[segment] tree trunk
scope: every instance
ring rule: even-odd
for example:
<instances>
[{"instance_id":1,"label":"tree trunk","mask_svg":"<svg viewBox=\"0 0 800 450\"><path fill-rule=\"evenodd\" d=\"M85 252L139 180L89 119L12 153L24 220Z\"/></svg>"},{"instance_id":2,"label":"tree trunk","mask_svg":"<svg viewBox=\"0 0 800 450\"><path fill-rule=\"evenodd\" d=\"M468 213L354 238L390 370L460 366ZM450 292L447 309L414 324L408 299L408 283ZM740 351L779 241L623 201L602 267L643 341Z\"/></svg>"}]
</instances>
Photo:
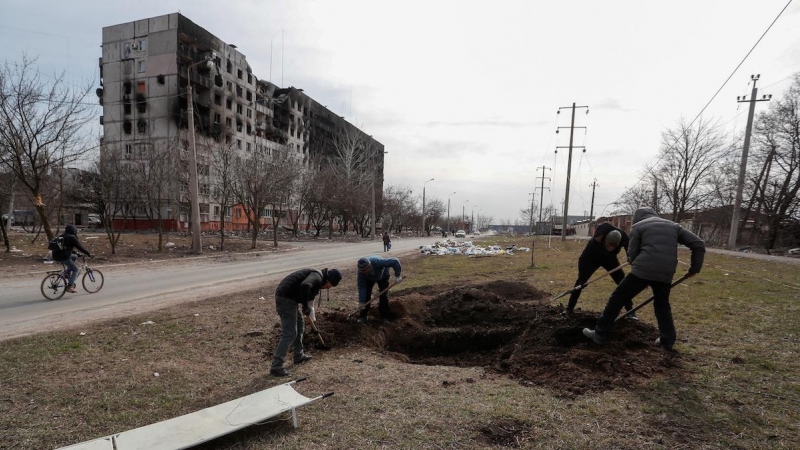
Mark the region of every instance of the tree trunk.
<instances>
[{"instance_id":1,"label":"tree trunk","mask_svg":"<svg viewBox=\"0 0 800 450\"><path fill-rule=\"evenodd\" d=\"M45 233L49 242L54 236L43 204L40 203L34 206L40 218L42 227Z\"/></svg>"},{"instance_id":2,"label":"tree trunk","mask_svg":"<svg viewBox=\"0 0 800 450\"><path fill-rule=\"evenodd\" d=\"M6 229L5 223L6 221L1 218L0 219L0 229L2 233L4 244L6 248L6 253L10 253L10 245Z\"/></svg>"},{"instance_id":3,"label":"tree trunk","mask_svg":"<svg viewBox=\"0 0 800 450\"><path fill-rule=\"evenodd\" d=\"M222 211L220 219L220 251L224 251L224 239L225 219L224 221L225 213L225 207L223 204L221 207Z\"/></svg>"}]
</instances>

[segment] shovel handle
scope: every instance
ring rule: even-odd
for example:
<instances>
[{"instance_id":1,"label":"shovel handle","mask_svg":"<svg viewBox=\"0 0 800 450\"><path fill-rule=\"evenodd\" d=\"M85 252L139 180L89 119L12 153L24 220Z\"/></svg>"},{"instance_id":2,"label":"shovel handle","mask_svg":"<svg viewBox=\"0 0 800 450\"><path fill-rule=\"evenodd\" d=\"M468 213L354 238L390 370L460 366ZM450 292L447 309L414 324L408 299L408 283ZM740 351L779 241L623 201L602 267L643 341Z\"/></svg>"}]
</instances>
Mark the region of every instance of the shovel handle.
<instances>
[{"instance_id":1,"label":"shovel handle","mask_svg":"<svg viewBox=\"0 0 800 450\"><path fill-rule=\"evenodd\" d=\"M644 301L639 305L627 312L623 315L614 320L615 322L619 321L630 315L634 314L634 313L654 300L655 296L653 295ZM682 275L682 277L675 281L671 284L671 288L676 286L690 277L689 273Z\"/></svg>"},{"instance_id":2,"label":"shovel handle","mask_svg":"<svg viewBox=\"0 0 800 450\"><path fill-rule=\"evenodd\" d=\"M589 281L579 286L577 286L571 289L566 291L550 300L551 302L556 300L566 295L582 289L590 284L603 278L617 271L630 264L628 261L611 270L605 273L600 275Z\"/></svg>"},{"instance_id":3,"label":"shovel handle","mask_svg":"<svg viewBox=\"0 0 800 450\"><path fill-rule=\"evenodd\" d=\"M307 319L310 324L314 334L315 334L319 342L322 346L326 345L314 321L308 316L306 316Z\"/></svg>"}]
</instances>

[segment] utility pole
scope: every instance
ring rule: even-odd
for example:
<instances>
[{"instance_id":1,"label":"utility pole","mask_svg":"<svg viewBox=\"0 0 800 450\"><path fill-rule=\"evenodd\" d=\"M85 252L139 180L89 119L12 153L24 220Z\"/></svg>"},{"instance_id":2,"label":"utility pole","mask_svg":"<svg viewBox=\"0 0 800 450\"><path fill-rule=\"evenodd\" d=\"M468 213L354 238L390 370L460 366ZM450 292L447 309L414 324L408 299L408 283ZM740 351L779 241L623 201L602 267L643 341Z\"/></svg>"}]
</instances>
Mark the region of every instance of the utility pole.
<instances>
[{"instance_id":1,"label":"utility pole","mask_svg":"<svg viewBox=\"0 0 800 450\"><path fill-rule=\"evenodd\" d=\"M575 111L576 108L585 108L587 109L586 113L588 114L588 106L577 106L574 102L571 107L560 107L558 113L560 114L560 109L567 109L571 108L572 114L570 129L568 164L566 180L566 188L563 213L563 218L561 238L562 242L566 240L566 232L568 212L569 202L569 195L571 176L571 166L572 152L573 148L582 148L584 153L586 150L584 146L580 146L574 147L573 144L574 135ZM556 148L566 148L562 146ZM587 128L585 127L576 127L579 128ZM566 127L558 127L561 128L568 128Z\"/></svg>"},{"instance_id":2,"label":"utility pole","mask_svg":"<svg viewBox=\"0 0 800 450\"><path fill-rule=\"evenodd\" d=\"M198 180L197 162L195 136L191 69L196 66L201 64L205 64L212 68L213 64L213 54L207 57L202 61L191 64L187 67L187 102L188 128L187 132L190 146L189 152L190 162L189 160L190 177L189 184L191 208L192 252L198 254L202 254L201 229L199 207Z\"/></svg>"},{"instance_id":3,"label":"utility pole","mask_svg":"<svg viewBox=\"0 0 800 450\"><path fill-rule=\"evenodd\" d=\"M534 207L535 195L535 191L531 193L528 194L531 196L531 204L529 212L530 222L530 231L532 235L534 231L533 211Z\"/></svg>"},{"instance_id":4,"label":"utility pole","mask_svg":"<svg viewBox=\"0 0 800 450\"><path fill-rule=\"evenodd\" d=\"M542 182L541 183L541 188L535 188L535 189L540 189L540 206L539 223L543 222L542 221L543 203L543 192L545 188L544 183L545 179L550 181L550 177L545 177L545 170L553 170L543 165L541 168L543 175L540 177L536 177L537 179L541 178ZM535 170L539 171L539 167ZM538 235L538 229L537 232Z\"/></svg>"},{"instance_id":5,"label":"utility pole","mask_svg":"<svg viewBox=\"0 0 800 450\"><path fill-rule=\"evenodd\" d=\"M733 211L728 243L728 250L735 250L738 234L739 217L744 185L749 147L754 116L755 104L760 101L769 101L771 96L764 95L761 99L757 99L757 89L756 84L760 77L760 74L756 75L751 75L753 86L750 99L748 101L745 96L736 98L738 103L750 103L747 123L738 178L736 195L733 207Z\"/></svg>"},{"instance_id":6,"label":"utility pole","mask_svg":"<svg viewBox=\"0 0 800 450\"><path fill-rule=\"evenodd\" d=\"M588 235L592 237L592 226L591 226L594 219L593 218L593 211L595 195L595 190L597 186L597 182L596 177L593 182L590 186L593 186L591 204L589 218L590 222L589 223L589 227Z\"/></svg>"}]
</instances>

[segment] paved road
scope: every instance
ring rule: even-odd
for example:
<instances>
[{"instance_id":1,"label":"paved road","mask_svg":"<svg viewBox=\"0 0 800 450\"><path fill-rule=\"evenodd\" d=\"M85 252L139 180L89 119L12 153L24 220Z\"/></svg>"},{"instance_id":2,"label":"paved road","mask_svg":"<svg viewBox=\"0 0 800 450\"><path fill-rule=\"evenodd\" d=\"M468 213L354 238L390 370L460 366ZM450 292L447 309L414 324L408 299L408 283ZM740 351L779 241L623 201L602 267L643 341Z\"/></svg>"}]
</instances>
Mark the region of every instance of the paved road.
<instances>
[{"instance_id":1,"label":"paved road","mask_svg":"<svg viewBox=\"0 0 800 450\"><path fill-rule=\"evenodd\" d=\"M105 285L96 295L84 292L78 280L78 294L67 294L59 300L49 301L43 298L39 289L43 273L19 277L0 279L0 340L42 331L67 327L86 322L141 312L181 302L199 299L236 289L241 290L256 287L293 270L306 267L330 267L354 265L357 258L382 251L382 241L356 243L304 243L301 249L278 254L264 253L237 261L224 261L218 258L196 259L189 262L171 260L104 267L98 264L105 276ZM435 242L435 237L398 239L392 240L393 249L385 255L396 255L416 249L421 245Z\"/></svg>"}]
</instances>

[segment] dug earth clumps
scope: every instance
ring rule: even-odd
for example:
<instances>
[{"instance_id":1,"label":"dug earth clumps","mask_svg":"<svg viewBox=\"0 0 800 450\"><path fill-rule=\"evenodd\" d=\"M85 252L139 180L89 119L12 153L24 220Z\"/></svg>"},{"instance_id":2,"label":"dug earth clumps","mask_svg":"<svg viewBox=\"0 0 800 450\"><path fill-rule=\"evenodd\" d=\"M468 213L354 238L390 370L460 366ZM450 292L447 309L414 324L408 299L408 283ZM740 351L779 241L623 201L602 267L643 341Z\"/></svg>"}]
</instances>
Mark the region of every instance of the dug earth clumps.
<instances>
[{"instance_id":1,"label":"dug earth clumps","mask_svg":"<svg viewBox=\"0 0 800 450\"><path fill-rule=\"evenodd\" d=\"M653 343L659 332L653 326L641 322L624 320L615 327L614 339L608 344L600 346L584 338L581 331L584 326L594 328L596 315L577 311L568 319L561 315L562 308L550 305L549 296L525 283L496 281L481 285L420 287L394 293L390 299L390 308L394 317L389 325L381 325L374 307L365 326L356 324L355 315L342 311L320 313L319 328L327 343L337 346L360 345L372 346L399 356L408 363L468 367L478 366L516 379L525 385L549 387L563 395L575 395L638 384L680 369L680 356L662 351Z\"/></svg>"}]
</instances>

